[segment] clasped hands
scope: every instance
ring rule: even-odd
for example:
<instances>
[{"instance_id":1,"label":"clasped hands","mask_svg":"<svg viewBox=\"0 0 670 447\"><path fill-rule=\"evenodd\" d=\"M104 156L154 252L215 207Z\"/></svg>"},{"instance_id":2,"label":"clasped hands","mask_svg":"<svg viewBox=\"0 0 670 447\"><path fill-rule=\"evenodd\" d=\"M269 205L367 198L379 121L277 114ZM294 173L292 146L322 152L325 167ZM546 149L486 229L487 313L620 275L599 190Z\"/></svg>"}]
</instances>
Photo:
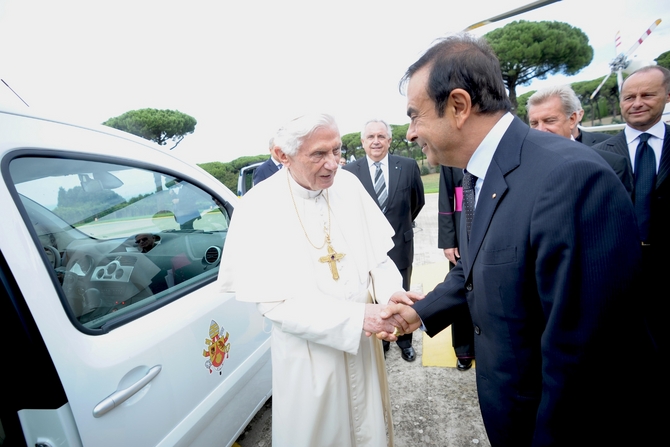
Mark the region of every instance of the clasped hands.
<instances>
[{"instance_id":1,"label":"clasped hands","mask_svg":"<svg viewBox=\"0 0 670 447\"><path fill-rule=\"evenodd\" d=\"M389 305L373 304L367 304L365 312L364 324L363 328L367 336L375 334L377 338L392 342L397 340L398 336L412 332L421 326L421 321L418 315L411 306L415 302L423 298L424 296L415 292L410 292L400 291L393 294L389 300Z\"/></svg>"}]
</instances>

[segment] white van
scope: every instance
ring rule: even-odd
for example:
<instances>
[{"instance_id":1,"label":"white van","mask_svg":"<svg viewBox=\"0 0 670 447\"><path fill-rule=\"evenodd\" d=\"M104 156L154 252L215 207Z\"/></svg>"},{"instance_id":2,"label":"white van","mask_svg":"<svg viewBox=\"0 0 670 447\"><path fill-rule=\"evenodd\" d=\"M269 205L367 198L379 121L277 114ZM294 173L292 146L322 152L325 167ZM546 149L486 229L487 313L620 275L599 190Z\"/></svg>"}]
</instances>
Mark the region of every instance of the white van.
<instances>
[{"instance_id":1,"label":"white van","mask_svg":"<svg viewBox=\"0 0 670 447\"><path fill-rule=\"evenodd\" d=\"M237 196L203 170L178 159L149 142L104 126L89 128L0 109L0 208L2 212L0 235L0 339L3 355L3 383L0 404L0 446L186 446L231 446L272 393L269 331L253 304L238 302L232 294L219 294L214 281Z\"/></svg>"}]
</instances>

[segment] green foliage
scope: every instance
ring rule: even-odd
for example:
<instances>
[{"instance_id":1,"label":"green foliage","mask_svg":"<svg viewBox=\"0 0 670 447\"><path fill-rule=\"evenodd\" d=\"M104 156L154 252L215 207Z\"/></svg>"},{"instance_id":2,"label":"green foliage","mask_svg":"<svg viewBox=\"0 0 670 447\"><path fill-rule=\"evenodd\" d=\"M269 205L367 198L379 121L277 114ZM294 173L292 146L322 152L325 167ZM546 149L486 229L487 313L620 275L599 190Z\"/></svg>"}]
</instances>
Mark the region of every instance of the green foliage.
<instances>
[{"instance_id":1,"label":"green foliage","mask_svg":"<svg viewBox=\"0 0 670 447\"><path fill-rule=\"evenodd\" d=\"M161 110L148 108L130 111L119 116L108 119L103 124L141 137L155 142L161 145L165 145L169 139L176 143L170 149L174 149L183 139L185 136L194 132L197 121L192 117L179 111L167 110Z\"/></svg>"},{"instance_id":2,"label":"green foliage","mask_svg":"<svg viewBox=\"0 0 670 447\"><path fill-rule=\"evenodd\" d=\"M217 162L210 162L197 165L217 179L233 192L237 191L237 185L240 169L251 164L264 161L268 159L270 155L259 155L255 156L244 156L227 163Z\"/></svg>"},{"instance_id":3,"label":"green foliage","mask_svg":"<svg viewBox=\"0 0 670 447\"><path fill-rule=\"evenodd\" d=\"M528 124L527 102L530 96L536 92L536 90L532 90L518 97L517 116L523 120Z\"/></svg>"},{"instance_id":4,"label":"green foliage","mask_svg":"<svg viewBox=\"0 0 670 447\"><path fill-rule=\"evenodd\" d=\"M409 123L402 125L391 125L393 136L389 151L390 153L416 159L417 153L421 154L420 148L417 144L406 139L406 135L409 127Z\"/></svg>"},{"instance_id":5,"label":"green foliage","mask_svg":"<svg viewBox=\"0 0 670 447\"><path fill-rule=\"evenodd\" d=\"M247 156L243 156L230 162L232 169L238 173L240 169L244 167L254 163L266 161L270 156L268 153L267 155Z\"/></svg>"},{"instance_id":6,"label":"green foliage","mask_svg":"<svg viewBox=\"0 0 670 447\"><path fill-rule=\"evenodd\" d=\"M657 64L658 65L668 69L670 69L670 51L666 51L657 57L655 60Z\"/></svg>"},{"instance_id":7,"label":"green foliage","mask_svg":"<svg viewBox=\"0 0 670 447\"><path fill-rule=\"evenodd\" d=\"M63 187L59 187L57 207L52 211L57 215L74 225L87 223L111 213L126 206L126 201L114 191L102 189L97 191L85 192L81 186L76 186L66 191Z\"/></svg>"},{"instance_id":8,"label":"green foliage","mask_svg":"<svg viewBox=\"0 0 670 447\"><path fill-rule=\"evenodd\" d=\"M341 136L342 144L342 150L348 160L352 154L357 159L365 155L361 142L361 132L354 132L356 133L351 133Z\"/></svg>"},{"instance_id":9,"label":"green foliage","mask_svg":"<svg viewBox=\"0 0 670 447\"><path fill-rule=\"evenodd\" d=\"M218 180L223 184L233 191L236 191L237 187L237 179L239 172L239 168L236 173L230 163L214 162L209 162L207 163L199 164L199 166Z\"/></svg>"},{"instance_id":10,"label":"green foliage","mask_svg":"<svg viewBox=\"0 0 670 447\"><path fill-rule=\"evenodd\" d=\"M593 55L593 50L586 35L581 30L566 23L553 21L530 22L526 21L516 21L486 34L484 38L489 42L499 59L504 81L509 91L509 97L512 102L513 110L517 111L516 87L529 84L533 79L544 79L548 75L561 73L569 76L577 73L591 62Z\"/></svg>"},{"instance_id":11,"label":"green foliage","mask_svg":"<svg viewBox=\"0 0 670 447\"><path fill-rule=\"evenodd\" d=\"M620 112L618 108L619 98L619 93L617 83L616 76L612 75L608 79L593 100L590 97L604 79L604 76L599 78L587 81L577 82L571 85L580 100L585 113L584 112L583 122L589 120L593 125L596 119L600 121L605 116L615 115Z\"/></svg>"}]
</instances>

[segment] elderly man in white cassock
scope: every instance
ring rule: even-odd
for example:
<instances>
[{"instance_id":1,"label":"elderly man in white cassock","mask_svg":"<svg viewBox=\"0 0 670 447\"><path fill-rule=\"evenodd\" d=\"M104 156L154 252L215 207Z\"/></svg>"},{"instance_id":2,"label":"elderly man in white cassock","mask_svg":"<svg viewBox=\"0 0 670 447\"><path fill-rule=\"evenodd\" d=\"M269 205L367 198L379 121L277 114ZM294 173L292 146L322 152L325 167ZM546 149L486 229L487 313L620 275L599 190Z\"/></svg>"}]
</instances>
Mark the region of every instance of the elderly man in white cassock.
<instances>
[{"instance_id":1,"label":"elderly man in white cassock","mask_svg":"<svg viewBox=\"0 0 670 447\"><path fill-rule=\"evenodd\" d=\"M235 291L238 300L257 303L259 311L272 322L273 418L273 447L390 446L393 438L384 361L380 341L368 335L384 331L402 333L405 321L383 320L378 315L389 301L411 303L421 296L403 290L401 275L386 253L393 247L393 229L355 175L338 168L342 143L337 125L331 115L305 115L288 123L275 136L275 156L286 168L254 187L236 206L227 237L219 280L222 291Z\"/></svg>"}]
</instances>

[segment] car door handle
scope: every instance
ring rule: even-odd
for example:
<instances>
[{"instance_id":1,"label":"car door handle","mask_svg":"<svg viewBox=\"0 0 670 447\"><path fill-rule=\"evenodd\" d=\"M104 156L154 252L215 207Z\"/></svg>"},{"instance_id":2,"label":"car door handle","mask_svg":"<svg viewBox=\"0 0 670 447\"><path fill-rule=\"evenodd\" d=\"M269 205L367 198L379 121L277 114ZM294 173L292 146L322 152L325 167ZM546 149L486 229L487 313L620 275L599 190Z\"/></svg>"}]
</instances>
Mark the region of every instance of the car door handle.
<instances>
[{"instance_id":1,"label":"car door handle","mask_svg":"<svg viewBox=\"0 0 670 447\"><path fill-rule=\"evenodd\" d=\"M115 392L101 401L93 410L93 415L95 418L99 418L124 402L140 390L158 375L162 369L162 365L156 365L149 370L145 376L135 383L127 388Z\"/></svg>"}]
</instances>

